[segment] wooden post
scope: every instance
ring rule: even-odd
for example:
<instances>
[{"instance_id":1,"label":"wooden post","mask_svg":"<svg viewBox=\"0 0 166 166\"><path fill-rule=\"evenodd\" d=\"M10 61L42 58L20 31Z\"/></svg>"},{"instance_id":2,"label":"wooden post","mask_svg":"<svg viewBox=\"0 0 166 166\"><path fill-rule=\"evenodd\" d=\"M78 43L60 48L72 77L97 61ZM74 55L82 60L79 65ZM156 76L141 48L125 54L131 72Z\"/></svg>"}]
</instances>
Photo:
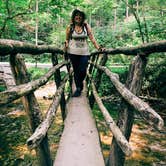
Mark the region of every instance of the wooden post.
<instances>
[{"instance_id":1,"label":"wooden post","mask_svg":"<svg viewBox=\"0 0 166 166\"><path fill-rule=\"evenodd\" d=\"M98 69L97 70L96 74L95 79L96 77L95 82L96 90L98 90L100 85L103 72L104 71L102 71ZM108 58L107 54L103 54L102 59L101 57L100 64L101 66L105 66L106 62L107 62ZM93 108L95 100L92 92L89 98L91 108Z\"/></svg>"},{"instance_id":2,"label":"wooden post","mask_svg":"<svg viewBox=\"0 0 166 166\"><path fill-rule=\"evenodd\" d=\"M142 81L144 74L147 60L139 55L138 54L130 67L130 69L129 74L126 83L126 87L133 93L138 96L140 92L142 84ZM117 124L125 136L127 140L129 140L131 133L132 128L134 119L134 111L130 110L133 109L127 105L126 107L123 103L122 108L126 108L119 111L119 116ZM114 137L112 143L111 147L110 154L107 164L107 166L124 166L125 156L121 149L118 145Z\"/></svg>"},{"instance_id":3,"label":"wooden post","mask_svg":"<svg viewBox=\"0 0 166 166\"><path fill-rule=\"evenodd\" d=\"M71 97L72 93L72 88L73 76L72 75L73 71L71 69L71 63L68 63L66 66L69 76L69 81L70 89L67 96L68 96L66 100L67 100ZM67 52L65 50L64 54L64 58L67 62L69 60L69 56Z\"/></svg>"},{"instance_id":4,"label":"wooden post","mask_svg":"<svg viewBox=\"0 0 166 166\"><path fill-rule=\"evenodd\" d=\"M91 75L94 67L93 66L91 63L88 70L89 73L87 74ZM90 78L88 77L87 76L86 81L88 86L88 90L89 90L90 82ZM96 57L95 55L92 55L90 58L92 62L94 62Z\"/></svg>"},{"instance_id":5,"label":"wooden post","mask_svg":"<svg viewBox=\"0 0 166 166\"><path fill-rule=\"evenodd\" d=\"M63 91L61 98L60 105L61 109L61 113L63 121L65 120L66 115L65 110L66 104L64 92ZM57 70L54 75L54 79L58 90L59 86L60 88L61 79L60 70ZM57 54L52 54L52 62L53 66L57 65L58 63L58 61Z\"/></svg>"},{"instance_id":6,"label":"wooden post","mask_svg":"<svg viewBox=\"0 0 166 166\"><path fill-rule=\"evenodd\" d=\"M37 101L33 92L32 92L27 95L23 97L22 98L23 103L25 110L26 111L30 121L31 132L33 133L38 126L42 121L42 115L39 108ZM11 69L15 79L15 81L17 85L29 82L30 80L30 78L27 72L27 70L24 62L22 58L22 56L13 54L11 55L10 56L10 61ZM52 164L52 162L49 147L47 136L46 136L40 144L38 148L36 148L36 153L38 157L40 166L51 166Z\"/></svg>"}]
</instances>

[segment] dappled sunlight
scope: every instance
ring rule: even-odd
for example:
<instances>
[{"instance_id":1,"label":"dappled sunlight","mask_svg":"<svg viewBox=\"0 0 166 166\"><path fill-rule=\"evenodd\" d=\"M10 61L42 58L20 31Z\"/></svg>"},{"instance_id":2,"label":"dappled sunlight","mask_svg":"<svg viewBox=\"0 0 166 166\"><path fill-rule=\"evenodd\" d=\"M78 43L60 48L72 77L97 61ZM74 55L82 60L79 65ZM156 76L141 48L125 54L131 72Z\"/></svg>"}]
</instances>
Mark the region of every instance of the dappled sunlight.
<instances>
[{"instance_id":1,"label":"dappled sunlight","mask_svg":"<svg viewBox=\"0 0 166 166\"><path fill-rule=\"evenodd\" d=\"M17 110L13 111L7 114L8 115L14 117L18 117L27 115L26 114L26 112L22 110Z\"/></svg>"},{"instance_id":2,"label":"dappled sunlight","mask_svg":"<svg viewBox=\"0 0 166 166\"><path fill-rule=\"evenodd\" d=\"M52 81L53 82L48 82L46 85L41 87L35 91L35 94L36 98L41 99L43 99L45 96L46 99L50 98L54 95L56 91L56 87L54 82Z\"/></svg>"},{"instance_id":3,"label":"dappled sunlight","mask_svg":"<svg viewBox=\"0 0 166 166\"><path fill-rule=\"evenodd\" d=\"M111 131L109 134L105 135L105 133L101 132L100 133L100 138L103 144L108 145L110 145L112 141L112 136Z\"/></svg>"},{"instance_id":4,"label":"dappled sunlight","mask_svg":"<svg viewBox=\"0 0 166 166\"><path fill-rule=\"evenodd\" d=\"M27 146L28 145L20 145L16 147L13 147L13 149L17 151L23 158L25 154L26 156L27 154L30 155L35 156L36 154L35 150L29 150Z\"/></svg>"},{"instance_id":5,"label":"dappled sunlight","mask_svg":"<svg viewBox=\"0 0 166 166\"><path fill-rule=\"evenodd\" d=\"M143 138L142 133L140 133L139 128L139 126L137 125L133 125L131 136L130 138L130 142L129 142L133 151L132 155L129 157L126 158L128 159L132 159L134 158L136 160L144 160L147 158L141 153L142 149L143 149L147 146L148 142L148 141Z\"/></svg>"}]
</instances>

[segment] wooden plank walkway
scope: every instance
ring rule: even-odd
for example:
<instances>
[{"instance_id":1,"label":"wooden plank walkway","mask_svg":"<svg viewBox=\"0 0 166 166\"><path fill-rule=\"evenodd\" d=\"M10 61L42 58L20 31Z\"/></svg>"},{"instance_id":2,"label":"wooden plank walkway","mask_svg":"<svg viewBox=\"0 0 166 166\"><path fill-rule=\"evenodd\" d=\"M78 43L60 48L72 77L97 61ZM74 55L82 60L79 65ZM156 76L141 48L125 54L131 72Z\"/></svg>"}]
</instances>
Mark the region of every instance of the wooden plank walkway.
<instances>
[{"instance_id":1,"label":"wooden plank walkway","mask_svg":"<svg viewBox=\"0 0 166 166\"><path fill-rule=\"evenodd\" d=\"M57 152L56 158L54 162L54 166L105 166L104 161L100 146L98 132L96 128L95 122L92 116L92 115L85 92L84 91L80 97L75 97L71 98L67 106L67 113L68 111L67 117L65 121L65 125L63 133L60 142L59 148Z\"/></svg>"}]
</instances>

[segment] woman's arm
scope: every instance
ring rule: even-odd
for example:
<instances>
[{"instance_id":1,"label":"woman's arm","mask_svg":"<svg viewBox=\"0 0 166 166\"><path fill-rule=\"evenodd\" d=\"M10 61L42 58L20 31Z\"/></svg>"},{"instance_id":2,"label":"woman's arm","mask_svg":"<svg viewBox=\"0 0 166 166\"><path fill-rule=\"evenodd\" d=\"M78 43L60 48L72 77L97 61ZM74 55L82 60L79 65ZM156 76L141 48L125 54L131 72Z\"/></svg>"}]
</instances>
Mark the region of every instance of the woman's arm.
<instances>
[{"instance_id":1,"label":"woman's arm","mask_svg":"<svg viewBox=\"0 0 166 166\"><path fill-rule=\"evenodd\" d=\"M67 26L66 31L66 37L65 46L67 49L68 45L70 36L70 26L71 25Z\"/></svg>"},{"instance_id":2,"label":"woman's arm","mask_svg":"<svg viewBox=\"0 0 166 166\"><path fill-rule=\"evenodd\" d=\"M90 25L86 23L87 31L89 38L93 44L95 48L99 50L100 48L100 47L97 43L95 38L92 32L92 30L90 26L88 26Z\"/></svg>"}]
</instances>

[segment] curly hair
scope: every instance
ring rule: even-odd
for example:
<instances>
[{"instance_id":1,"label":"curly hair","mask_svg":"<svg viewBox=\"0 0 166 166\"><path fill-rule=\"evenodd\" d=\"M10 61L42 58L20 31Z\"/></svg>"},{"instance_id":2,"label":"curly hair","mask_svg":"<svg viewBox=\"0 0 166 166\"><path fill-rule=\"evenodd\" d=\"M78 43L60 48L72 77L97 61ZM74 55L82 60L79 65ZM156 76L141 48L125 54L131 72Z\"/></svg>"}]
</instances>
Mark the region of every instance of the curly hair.
<instances>
[{"instance_id":1,"label":"curly hair","mask_svg":"<svg viewBox=\"0 0 166 166\"><path fill-rule=\"evenodd\" d=\"M74 17L78 14L80 14L82 16L82 20L81 25L83 24L86 18L86 16L84 12L77 9L75 9L72 13L71 20L74 25Z\"/></svg>"}]
</instances>

